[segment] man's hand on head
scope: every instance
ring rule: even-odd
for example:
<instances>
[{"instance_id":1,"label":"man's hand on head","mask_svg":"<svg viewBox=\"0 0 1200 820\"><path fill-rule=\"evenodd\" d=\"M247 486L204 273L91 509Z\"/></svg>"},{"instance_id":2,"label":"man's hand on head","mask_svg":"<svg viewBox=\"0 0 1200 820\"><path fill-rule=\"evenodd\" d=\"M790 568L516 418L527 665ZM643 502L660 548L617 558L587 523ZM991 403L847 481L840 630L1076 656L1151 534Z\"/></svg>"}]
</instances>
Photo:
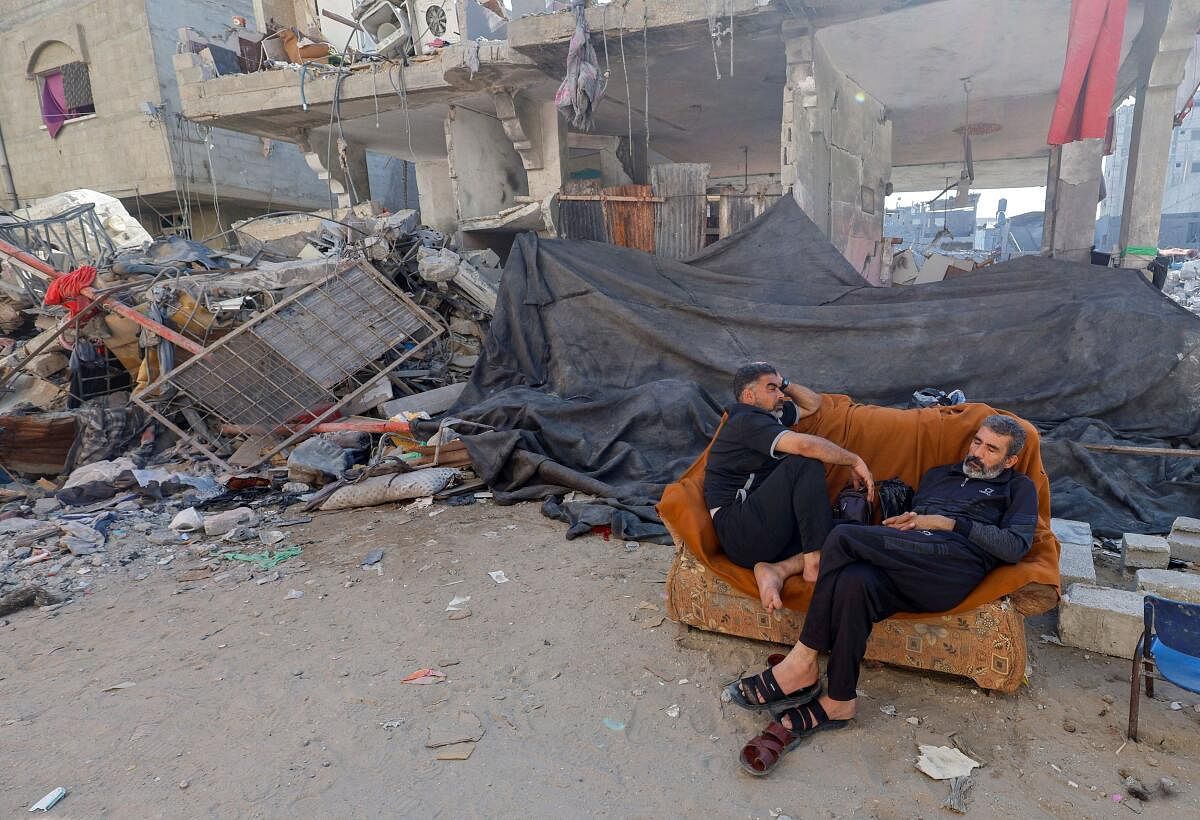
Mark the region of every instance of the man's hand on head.
<instances>
[{"instance_id":1,"label":"man's hand on head","mask_svg":"<svg viewBox=\"0 0 1200 820\"><path fill-rule=\"evenodd\" d=\"M905 531L949 531L953 530L955 523L954 519L940 515L921 515L910 511L884 520L882 525Z\"/></svg>"}]
</instances>

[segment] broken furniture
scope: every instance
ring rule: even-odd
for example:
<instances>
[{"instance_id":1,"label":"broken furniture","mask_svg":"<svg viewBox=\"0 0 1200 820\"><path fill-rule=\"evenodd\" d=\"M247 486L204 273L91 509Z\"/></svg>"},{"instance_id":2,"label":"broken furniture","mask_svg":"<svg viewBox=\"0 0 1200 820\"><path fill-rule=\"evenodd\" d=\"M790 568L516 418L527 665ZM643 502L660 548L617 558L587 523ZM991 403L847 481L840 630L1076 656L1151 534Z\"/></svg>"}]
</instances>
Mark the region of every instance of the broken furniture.
<instances>
[{"instance_id":1,"label":"broken furniture","mask_svg":"<svg viewBox=\"0 0 1200 820\"><path fill-rule=\"evenodd\" d=\"M1172 600L1153 595L1146 595L1144 602L1144 631L1134 652L1131 675L1129 717L1127 735L1130 740L1137 741L1140 699L1140 680L1144 675L1146 697L1153 697L1153 682L1158 677L1192 693L1200 693L1200 604Z\"/></svg>"},{"instance_id":2,"label":"broken furniture","mask_svg":"<svg viewBox=\"0 0 1200 820\"><path fill-rule=\"evenodd\" d=\"M1014 692L1025 676L1027 655L1023 616L1046 612L1058 602L1059 546L1050 528L1049 481L1042 467L1037 430L1021 419L1029 438L1015 468L1029 475L1039 491L1039 516L1033 547L1021 563L998 567L953 611L929 615L898 614L876 625L869 640L866 658L900 666L963 675L986 689ZM798 639L813 586L797 576L789 579L782 592L786 609L767 614L759 602L752 571L734 565L722 552L702 492L708 449L665 491L658 510L678 549L667 579L667 614L674 620L705 630L791 645ZM915 488L928 468L959 461L983 419L995 411L982 403L904 410L854 404L847 396L824 394L819 412L801 421L792 429L826 438L862 456L878 479L898 477ZM827 467L827 487L831 502L849 479L848 467Z\"/></svg>"},{"instance_id":3,"label":"broken furniture","mask_svg":"<svg viewBox=\"0 0 1200 820\"><path fill-rule=\"evenodd\" d=\"M165 374L135 395L132 400L202 453L231 472L235 445L241 445L237 467L253 468L304 437L324 421L334 419L344 406L441 337L444 329L366 261L352 260L340 263L333 274L274 305ZM182 414L190 429L186 431L172 419Z\"/></svg>"}]
</instances>

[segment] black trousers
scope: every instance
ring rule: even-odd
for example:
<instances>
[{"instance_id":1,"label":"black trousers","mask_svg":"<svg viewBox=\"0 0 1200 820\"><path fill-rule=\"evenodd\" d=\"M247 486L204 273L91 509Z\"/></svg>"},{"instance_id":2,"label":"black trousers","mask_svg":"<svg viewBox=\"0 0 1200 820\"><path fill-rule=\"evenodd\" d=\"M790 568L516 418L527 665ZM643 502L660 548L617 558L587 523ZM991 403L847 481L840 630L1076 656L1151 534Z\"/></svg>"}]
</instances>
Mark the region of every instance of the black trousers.
<instances>
[{"instance_id":1,"label":"black trousers","mask_svg":"<svg viewBox=\"0 0 1200 820\"><path fill-rule=\"evenodd\" d=\"M807 647L830 654L827 670L829 698L842 701L855 699L860 666L873 624L898 612L941 612L957 606L982 580L995 563L963 537L952 532L901 531L881 526L841 525L833 530L823 545L819 575L799 640Z\"/></svg>"},{"instance_id":2,"label":"black trousers","mask_svg":"<svg viewBox=\"0 0 1200 820\"><path fill-rule=\"evenodd\" d=\"M746 501L731 503L721 508L714 517L714 525L723 550L735 564L749 569L759 562L778 562L802 552L810 552L820 549L832 527L832 514L826 491L824 468L820 462L801 456L789 455L784 457L759 487L753 488Z\"/></svg>"}]
</instances>

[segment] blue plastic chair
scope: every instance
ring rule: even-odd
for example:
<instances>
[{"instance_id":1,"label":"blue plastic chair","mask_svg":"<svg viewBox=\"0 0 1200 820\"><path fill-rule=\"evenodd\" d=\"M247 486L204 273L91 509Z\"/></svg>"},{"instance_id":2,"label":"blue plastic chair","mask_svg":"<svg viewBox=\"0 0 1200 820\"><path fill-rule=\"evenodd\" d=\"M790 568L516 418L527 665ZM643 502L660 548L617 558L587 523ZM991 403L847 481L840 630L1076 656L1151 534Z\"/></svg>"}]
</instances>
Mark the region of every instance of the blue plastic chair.
<instances>
[{"instance_id":1,"label":"blue plastic chair","mask_svg":"<svg viewBox=\"0 0 1200 820\"><path fill-rule=\"evenodd\" d=\"M1135 650L1132 667L1129 715L1128 738L1136 742L1140 700L1139 693L1139 680L1144 674L1146 695L1153 697L1153 683L1156 677L1194 693L1200 693L1200 604L1182 602L1146 594L1144 601L1144 631Z\"/></svg>"}]
</instances>

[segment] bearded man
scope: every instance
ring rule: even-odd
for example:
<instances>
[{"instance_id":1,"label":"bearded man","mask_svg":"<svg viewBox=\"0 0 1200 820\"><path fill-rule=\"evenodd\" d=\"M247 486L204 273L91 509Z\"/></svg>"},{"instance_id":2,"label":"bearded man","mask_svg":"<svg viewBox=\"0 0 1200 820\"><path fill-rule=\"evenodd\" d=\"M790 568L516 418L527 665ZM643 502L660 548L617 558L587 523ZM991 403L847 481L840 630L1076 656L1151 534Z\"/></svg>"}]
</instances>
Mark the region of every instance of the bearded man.
<instances>
[{"instance_id":1,"label":"bearded man","mask_svg":"<svg viewBox=\"0 0 1200 820\"><path fill-rule=\"evenodd\" d=\"M930 469L921 480L910 511L887 519L879 526L842 525L833 528L820 549L818 575L799 641L783 661L764 672L730 684L725 691L728 699L747 709L771 712L776 721L744 747L739 758L744 769L755 776L768 773L783 754L811 732L844 727L855 714L859 669L873 625L899 612L934 613L955 608L996 566L1020 562L1032 546L1038 514L1037 489L1029 477L1012 469L1026 441L1025 429L1011 416L988 416L974 435L962 462ZM817 655L828 651L827 692L821 693Z\"/></svg>"}]
</instances>

